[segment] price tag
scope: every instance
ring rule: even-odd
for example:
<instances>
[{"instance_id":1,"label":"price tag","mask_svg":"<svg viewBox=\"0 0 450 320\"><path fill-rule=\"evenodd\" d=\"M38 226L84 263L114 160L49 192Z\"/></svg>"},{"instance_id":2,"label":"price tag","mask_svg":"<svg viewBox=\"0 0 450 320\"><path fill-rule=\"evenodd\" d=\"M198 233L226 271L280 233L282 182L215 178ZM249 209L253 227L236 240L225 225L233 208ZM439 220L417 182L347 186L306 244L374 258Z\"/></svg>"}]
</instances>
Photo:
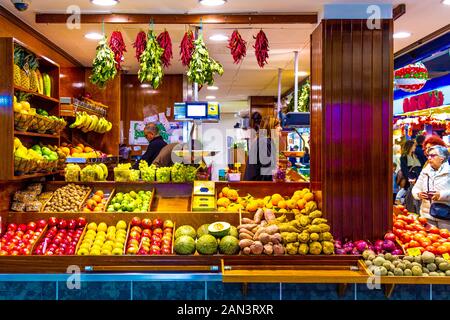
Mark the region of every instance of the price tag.
<instances>
[{"instance_id":1,"label":"price tag","mask_svg":"<svg viewBox=\"0 0 450 320\"><path fill-rule=\"evenodd\" d=\"M419 248L411 248L407 249L407 252L409 256L420 256L421 254L421 252Z\"/></svg>"},{"instance_id":2,"label":"price tag","mask_svg":"<svg viewBox=\"0 0 450 320\"><path fill-rule=\"evenodd\" d=\"M450 261L450 255L448 253L444 253L443 256L443 257L446 261Z\"/></svg>"}]
</instances>

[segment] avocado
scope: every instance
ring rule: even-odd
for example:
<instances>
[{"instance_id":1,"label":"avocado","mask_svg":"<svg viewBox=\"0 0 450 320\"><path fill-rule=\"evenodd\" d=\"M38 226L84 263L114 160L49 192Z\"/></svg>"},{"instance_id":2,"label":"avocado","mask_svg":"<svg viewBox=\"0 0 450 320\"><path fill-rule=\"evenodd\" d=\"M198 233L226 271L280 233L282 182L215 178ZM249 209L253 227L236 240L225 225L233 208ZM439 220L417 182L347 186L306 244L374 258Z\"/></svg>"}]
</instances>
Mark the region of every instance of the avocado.
<instances>
[{"instance_id":1,"label":"avocado","mask_svg":"<svg viewBox=\"0 0 450 320\"><path fill-rule=\"evenodd\" d=\"M224 237L225 236L229 234L230 230L230 224L226 222L214 222L208 226L208 230L209 234L218 238Z\"/></svg>"}]
</instances>

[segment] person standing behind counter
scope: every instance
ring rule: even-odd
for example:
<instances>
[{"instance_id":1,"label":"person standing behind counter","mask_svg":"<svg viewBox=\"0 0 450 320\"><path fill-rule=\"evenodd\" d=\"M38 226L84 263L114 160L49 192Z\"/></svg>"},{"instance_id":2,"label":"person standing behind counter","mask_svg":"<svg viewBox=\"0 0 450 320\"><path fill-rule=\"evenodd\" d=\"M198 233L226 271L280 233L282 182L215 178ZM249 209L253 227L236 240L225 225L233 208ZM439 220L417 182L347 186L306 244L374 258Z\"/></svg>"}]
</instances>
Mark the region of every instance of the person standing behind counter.
<instances>
[{"instance_id":1,"label":"person standing behind counter","mask_svg":"<svg viewBox=\"0 0 450 320\"><path fill-rule=\"evenodd\" d=\"M149 142L147 149L141 159L147 162L149 167L157 157L161 150L168 144L164 140L160 135L159 129L156 123L150 123L146 125L144 130L144 134L146 138ZM133 167L133 169L139 169L139 162L136 162Z\"/></svg>"}]
</instances>

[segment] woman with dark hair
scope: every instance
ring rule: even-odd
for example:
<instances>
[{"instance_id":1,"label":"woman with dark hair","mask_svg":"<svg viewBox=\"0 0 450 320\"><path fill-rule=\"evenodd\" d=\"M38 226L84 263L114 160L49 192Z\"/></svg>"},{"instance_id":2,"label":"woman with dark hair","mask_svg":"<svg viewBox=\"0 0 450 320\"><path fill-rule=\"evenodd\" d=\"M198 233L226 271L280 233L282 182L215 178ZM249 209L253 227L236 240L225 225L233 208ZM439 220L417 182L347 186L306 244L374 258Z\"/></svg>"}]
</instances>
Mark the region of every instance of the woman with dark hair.
<instances>
[{"instance_id":1,"label":"woman with dark hair","mask_svg":"<svg viewBox=\"0 0 450 320\"><path fill-rule=\"evenodd\" d=\"M410 184L410 180L415 181L418 177L422 168L421 164L419 160L415 154L416 142L413 140L409 140L404 143L402 150L402 155L400 158L400 162L402 174L403 178L404 176L408 181L407 186L408 188Z\"/></svg>"}]
</instances>

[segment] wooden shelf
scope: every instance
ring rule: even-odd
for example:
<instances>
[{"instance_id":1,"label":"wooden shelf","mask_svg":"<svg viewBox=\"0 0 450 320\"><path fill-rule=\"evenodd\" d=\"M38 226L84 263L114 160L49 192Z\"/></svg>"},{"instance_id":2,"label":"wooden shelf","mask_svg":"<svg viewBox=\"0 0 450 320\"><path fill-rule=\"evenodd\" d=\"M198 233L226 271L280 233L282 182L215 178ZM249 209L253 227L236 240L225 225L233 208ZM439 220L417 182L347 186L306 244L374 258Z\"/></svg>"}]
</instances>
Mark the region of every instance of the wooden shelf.
<instances>
[{"instance_id":1,"label":"wooden shelf","mask_svg":"<svg viewBox=\"0 0 450 320\"><path fill-rule=\"evenodd\" d=\"M50 138L55 139L59 139L60 137L59 135L49 134L43 134L31 132L24 132L15 130L14 133L14 135L27 136L33 137Z\"/></svg>"},{"instance_id":2,"label":"wooden shelf","mask_svg":"<svg viewBox=\"0 0 450 320\"><path fill-rule=\"evenodd\" d=\"M18 176L15 176L11 179L14 181L19 181L33 178L37 178L49 176L63 173L64 171L62 170L58 170L60 171L56 171L49 173L44 173L26 174Z\"/></svg>"},{"instance_id":3,"label":"wooden shelf","mask_svg":"<svg viewBox=\"0 0 450 320\"><path fill-rule=\"evenodd\" d=\"M30 90L23 88L19 86L14 86L14 90L15 90L23 92L28 93L34 96L34 97L38 97L38 98L46 101L50 101L54 103L59 103L59 100L55 98L46 96Z\"/></svg>"}]
</instances>

